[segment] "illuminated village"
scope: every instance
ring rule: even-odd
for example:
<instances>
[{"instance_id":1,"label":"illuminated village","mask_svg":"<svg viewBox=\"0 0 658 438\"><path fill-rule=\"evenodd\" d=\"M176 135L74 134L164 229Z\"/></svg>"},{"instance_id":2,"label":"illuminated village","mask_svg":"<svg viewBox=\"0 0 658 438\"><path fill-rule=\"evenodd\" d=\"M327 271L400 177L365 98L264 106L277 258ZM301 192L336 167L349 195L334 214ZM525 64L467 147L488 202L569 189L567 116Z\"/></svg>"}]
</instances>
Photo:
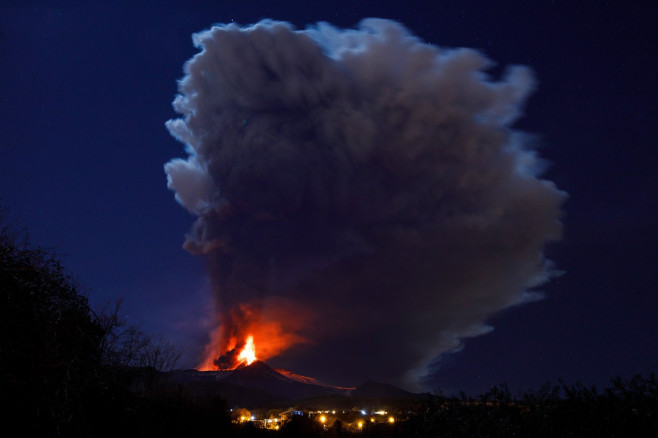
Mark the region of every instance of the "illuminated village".
<instances>
[{"instance_id":1,"label":"illuminated village","mask_svg":"<svg viewBox=\"0 0 658 438\"><path fill-rule=\"evenodd\" d=\"M356 410L308 410L291 408L286 410L258 410L250 411L246 409L231 409L233 423L242 424L250 422L257 427L272 430L278 430L296 416L305 417L317 422L325 429L332 429L338 425L343 429L355 432L362 431L367 425L382 424L394 425L398 417L383 410L376 411Z\"/></svg>"},{"instance_id":2,"label":"illuminated village","mask_svg":"<svg viewBox=\"0 0 658 438\"><path fill-rule=\"evenodd\" d=\"M311 420L326 430L339 428L351 432L360 432L370 427L385 425L393 426L397 422L405 420L409 413L400 411L395 412L381 407L375 408L369 406L344 408L326 408L330 401L307 401L306 408L299 405L283 408L268 408L250 409L237 407L230 409L232 422L237 425L245 425L250 424L257 428L271 430L278 430L296 418ZM258 361L255 344L253 335L248 335L242 348L234 354L235 360L230 369L223 369L218 371L230 371L252 365ZM289 376L306 381L315 381L314 379L296 375L284 370L275 370ZM319 404L325 405L320 409Z\"/></svg>"}]
</instances>

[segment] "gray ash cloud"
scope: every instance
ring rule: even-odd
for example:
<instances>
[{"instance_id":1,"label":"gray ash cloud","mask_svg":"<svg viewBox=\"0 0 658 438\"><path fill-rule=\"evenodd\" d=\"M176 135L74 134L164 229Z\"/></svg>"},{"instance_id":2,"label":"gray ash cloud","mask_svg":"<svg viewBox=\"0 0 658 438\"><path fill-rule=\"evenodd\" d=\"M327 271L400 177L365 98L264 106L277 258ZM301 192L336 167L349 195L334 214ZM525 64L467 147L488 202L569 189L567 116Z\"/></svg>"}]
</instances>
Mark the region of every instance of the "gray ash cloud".
<instances>
[{"instance_id":1,"label":"gray ash cloud","mask_svg":"<svg viewBox=\"0 0 658 438\"><path fill-rule=\"evenodd\" d=\"M298 318L305 323L291 324L281 320L283 331L299 341L279 353L276 362L333 383L352 384L366 378L417 383L433 357L460 348L463 339L491 331L485 320L497 311L537 298L532 290L553 275L543 253L546 244L561 237L561 207L566 195L540 176L543 166L526 135L511 128L536 83L529 68L511 66L500 81L485 74L492 63L482 53L469 49L447 49L423 43L395 21L367 18L355 29L339 29L323 23L299 31L284 22L263 21L252 26L217 25L192 37L200 52L187 62L174 107L183 117L166 123L171 134L186 145L188 159L174 159L165 165L169 186L180 203L198 218L185 238L185 249L206 258L216 294L217 316L223 338L242 335L241 308L249 307L249 321Z\"/></svg>"}]
</instances>

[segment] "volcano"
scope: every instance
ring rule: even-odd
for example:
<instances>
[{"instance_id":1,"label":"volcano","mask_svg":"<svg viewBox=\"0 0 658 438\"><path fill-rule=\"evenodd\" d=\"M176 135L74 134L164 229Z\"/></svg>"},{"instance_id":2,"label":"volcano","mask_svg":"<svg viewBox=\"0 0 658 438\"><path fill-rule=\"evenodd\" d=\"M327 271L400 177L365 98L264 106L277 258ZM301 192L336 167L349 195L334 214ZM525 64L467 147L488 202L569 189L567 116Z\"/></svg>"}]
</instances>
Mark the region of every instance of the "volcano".
<instances>
[{"instance_id":1,"label":"volcano","mask_svg":"<svg viewBox=\"0 0 658 438\"><path fill-rule=\"evenodd\" d=\"M182 386L196 396L219 396L227 400L230 405L251 406L294 401L314 397L328 396L394 398L417 398L425 395L411 393L387 384L369 381L357 387L351 388L328 385L310 377L302 376L286 370L278 370L271 367L262 361L257 360L248 365L242 365L232 370L212 371L200 371L193 369L172 371L166 374L168 381Z\"/></svg>"},{"instance_id":2,"label":"volcano","mask_svg":"<svg viewBox=\"0 0 658 438\"><path fill-rule=\"evenodd\" d=\"M311 397L333 395L349 395L354 388L344 388L324 384L314 379L283 370L276 370L262 361L258 360L248 365L242 365L232 370L214 371L199 371L194 369L173 371L168 373L168 379L190 389L196 394L213 394L221 396L231 402L242 400L251 400L257 404L301 399Z\"/></svg>"}]
</instances>

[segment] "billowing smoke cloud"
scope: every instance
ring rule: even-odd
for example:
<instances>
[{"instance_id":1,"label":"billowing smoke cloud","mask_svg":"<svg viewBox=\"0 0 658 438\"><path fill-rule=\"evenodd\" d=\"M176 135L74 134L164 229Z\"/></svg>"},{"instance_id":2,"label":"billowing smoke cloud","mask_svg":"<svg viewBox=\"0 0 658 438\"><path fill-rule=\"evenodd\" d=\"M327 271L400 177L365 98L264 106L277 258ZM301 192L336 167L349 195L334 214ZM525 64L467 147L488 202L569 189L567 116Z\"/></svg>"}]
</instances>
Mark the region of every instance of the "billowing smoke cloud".
<instances>
[{"instance_id":1,"label":"billowing smoke cloud","mask_svg":"<svg viewBox=\"0 0 658 438\"><path fill-rule=\"evenodd\" d=\"M530 290L551 277L550 266L541 253L546 243L561 236L561 207L565 194L538 176L542 166L524 135L511 128L534 84L531 72L525 67L511 67L500 82L483 72L492 65L481 53L468 49L445 49L423 43L394 21L367 18L353 31L322 24L298 31L285 22L264 21L252 26L220 25L192 36L200 52L187 63L174 106L183 118L167 122L168 130L185 145L190 157L167 162L168 185L183 206L198 217L183 245L189 252L206 256L215 289L219 330L210 346L217 358L240 345L248 331L258 331L256 346L279 341L268 356L278 364L337 384L359 384L365 377L391 381L420 376L432 357L459 348L463 339L490 331L485 321L497 311L534 298Z\"/></svg>"}]
</instances>

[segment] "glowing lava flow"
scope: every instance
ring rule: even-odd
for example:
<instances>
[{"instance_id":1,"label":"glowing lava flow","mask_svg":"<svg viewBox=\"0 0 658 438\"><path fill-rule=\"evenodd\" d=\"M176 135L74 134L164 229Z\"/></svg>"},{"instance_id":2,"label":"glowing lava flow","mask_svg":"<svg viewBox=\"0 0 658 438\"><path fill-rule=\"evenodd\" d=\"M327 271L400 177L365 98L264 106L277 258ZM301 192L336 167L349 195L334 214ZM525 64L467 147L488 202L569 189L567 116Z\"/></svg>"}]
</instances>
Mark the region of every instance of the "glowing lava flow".
<instances>
[{"instance_id":1,"label":"glowing lava flow","mask_svg":"<svg viewBox=\"0 0 658 438\"><path fill-rule=\"evenodd\" d=\"M257 360L255 352L255 347L253 339L253 336L249 335L247 338L245 345L238 356L238 360L241 362L246 362L247 366L251 364Z\"/></svg>"}]
</instances>

